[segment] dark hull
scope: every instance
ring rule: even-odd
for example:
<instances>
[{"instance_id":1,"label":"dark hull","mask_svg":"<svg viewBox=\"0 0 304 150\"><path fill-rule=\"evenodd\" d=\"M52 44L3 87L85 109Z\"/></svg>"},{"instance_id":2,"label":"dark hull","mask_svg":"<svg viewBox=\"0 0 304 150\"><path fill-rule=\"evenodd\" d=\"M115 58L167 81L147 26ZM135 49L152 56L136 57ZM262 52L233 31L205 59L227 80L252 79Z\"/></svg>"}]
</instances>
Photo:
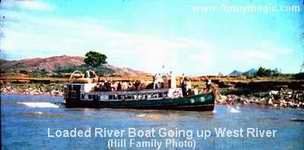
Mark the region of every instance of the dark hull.
<instances>
[{"instance_id":1,"label":"dark hull","mask_svg":"<svg viewBox=\"0 0 304 150\"><path fill-rule=\"evenodd\" d=\"M139 109L145 109L174 110L195 111L211 111L214 109L214 105L215 97L212 93L207 93L209 94L202 94L189 97L178 98L174 99L170 99L148 100L128 100L122 101L124 100L118 101L90 101L71 99L66 99L66 104L65 102L66 107L70 107L91 108L118 108Z\"/></svg>"}]
</instances>

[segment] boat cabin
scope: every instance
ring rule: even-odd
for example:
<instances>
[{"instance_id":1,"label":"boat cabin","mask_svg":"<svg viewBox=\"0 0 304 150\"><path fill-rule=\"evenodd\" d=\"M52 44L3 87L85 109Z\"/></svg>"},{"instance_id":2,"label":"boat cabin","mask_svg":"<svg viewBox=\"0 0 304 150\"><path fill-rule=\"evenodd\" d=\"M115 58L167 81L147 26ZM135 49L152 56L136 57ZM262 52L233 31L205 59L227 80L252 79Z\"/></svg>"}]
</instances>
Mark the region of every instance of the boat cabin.
<instances>
[{"instance_id":1,"label":"boat cabin","mask_svg":"<svg viewBox=\"0 0 304 150\"><path fill-rule=\"evenodd\" d=\"M93 71L89 70L84 76L81 72L77 71L73 72L70 78L70 82L64 85L64 95L65 99L70 99L86 101L118 101L141 100L153 100L166 99L183 97L182 90L181 88L176 88L176 83L172 83L172 81L175 81L175 77L171 79L171 88L156 88L161 81L158 77L153 84L154 89L126 90L116 90L119 88L107 90L102 90L101 86L105 86L106 81L100 82L98 80L98 76Z\"/></svg>"}]
</instances>

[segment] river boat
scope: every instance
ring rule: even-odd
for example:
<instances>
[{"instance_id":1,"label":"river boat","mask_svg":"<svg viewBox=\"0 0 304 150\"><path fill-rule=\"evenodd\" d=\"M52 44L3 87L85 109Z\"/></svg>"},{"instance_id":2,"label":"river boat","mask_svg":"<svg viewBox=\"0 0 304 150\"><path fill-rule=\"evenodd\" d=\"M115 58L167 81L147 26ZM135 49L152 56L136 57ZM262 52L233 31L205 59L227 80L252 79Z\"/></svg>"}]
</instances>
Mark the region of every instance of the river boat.
<instances>
[{"instance_id":1,"label":"river boat","mask_svg":"<svg viewBox=\"0 0 304 150\"><path fill-rule=\"evenodd\" d=\"M95 77L93 78L82 78L76 82L75 81L64 84L64 94L65 106L68 107L93 108L116 108L125 109L123 108L132 109L146 109L169 110L199 111L211 111L214 109L215 97L214 92L210 91L205 93L188 95L187 96L183 95L182 89L175 87L155 89L130 90L104 91L99 89L98 79ZM97 76L93 73L88 73L87 77L88 76Z\"/></svg>"}]
</instances>

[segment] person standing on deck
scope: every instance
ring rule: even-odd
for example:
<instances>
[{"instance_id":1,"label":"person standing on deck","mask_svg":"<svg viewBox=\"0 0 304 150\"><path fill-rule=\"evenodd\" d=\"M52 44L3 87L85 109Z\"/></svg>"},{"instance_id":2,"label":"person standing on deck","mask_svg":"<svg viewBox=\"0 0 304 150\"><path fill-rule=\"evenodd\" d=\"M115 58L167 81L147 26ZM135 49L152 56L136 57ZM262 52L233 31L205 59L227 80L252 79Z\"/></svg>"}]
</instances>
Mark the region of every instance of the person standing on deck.
<instances>
[{"instance_id":1,"label":"person standing on deck","mask_svg":"<svg viewBox=\"0 0 304 150\"><path fill-rule=\"evenodd\" d=\"M182 95L185 96L186 96L186 80L184 76L184 74L181 79L181 83Z\"/></svg>"},{"instance_id":2,"label":"person standing on deck","mask_svg":"<svg viewBox=\"0 0 304 150\"><path fill-rule=\"evenodd\" d=\"M122 86L120 81L119 80L117 87L117 91L121 91L122 90Z\"/></svg>"},{"instance_id":3,"label":"person standing on deck","mask_svg":"<svg viewBox=\"0 0 304 150\"><path fill-rule=\"evenodd\" d=\"M157 89L161 88L161 83L163 83L163 80L160 74L156 74L155 76L155 80L153 84L153 89Z\"/></svg>"},{"instance_id":4,"label":"person standing on deck","mask_svg":"<svg viewBox=\"0 0 304 150\"><path fill-rule=\"evenodd\" d=\"M191 87L192 89L191 81L189 78L186 83L186 90L187 96L191 94Z\"/></svg>"},{"instance_id":5,"label":"person standing on deck","mask_svg":"<svg viewBox=\"0 0 304 150\"><path fill-rule=\"evenodd\" d=\"M157 87L157 74L155 74L153 78L153 89L156 89Z\"/></svg>"},{"instance_id":6,"label":"person standing on deck","mask_svg":"<svg viewBox=\"0 0 304 150\"><path fill-rule=\"evenodd\" d=\"M206 81L206 85L207 91L209 91L211 87L212 81L208 78Z\"/></svg>"},{"instance_id":7,"label":"person standing on deck","mask_svg":"<svg viewBox=\"0 0 304 150\"><path fill-rule=\"evenodd\" d=\"M176 76L172 73L174 72L170 71L170 88L175 89L176 87Z\"/></svg>"}]
</instances>

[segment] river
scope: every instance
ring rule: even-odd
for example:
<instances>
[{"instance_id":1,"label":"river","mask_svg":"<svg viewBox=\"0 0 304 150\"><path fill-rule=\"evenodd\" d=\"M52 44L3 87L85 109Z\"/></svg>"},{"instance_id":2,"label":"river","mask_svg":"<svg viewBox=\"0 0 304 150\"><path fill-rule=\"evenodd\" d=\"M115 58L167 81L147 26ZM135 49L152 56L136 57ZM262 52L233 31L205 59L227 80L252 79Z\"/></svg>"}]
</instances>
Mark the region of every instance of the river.
<instances>
[{"instance_id":1,"label":"river","mask_svg":"<svg viewBox=\"0 0 304 150\"><path fill-rule=\"evenodd\" d=\"M152 145L142 148L131 145L130 141L132 138L129 134L122 135L122 137L114 138L109 135L94 137L63 137L62 133L66 130L70 131L74 129L83 131L100 129L109 131L116 130L128 132L130 129L141 131L147 131L156 130L155 135L149 135L145 134L144 137L140 137L139 132L133 139L137 141L143 141L162 142L160 149L204 149L208 150L217 149L285 149L301 150L304 149L304 113L303 109L275 108L264 107L252 105L246 106L236 106L230 107L218 104L213 112L195 112L156 110L103 109L67 108L62 105L63 97L35 96L1 95L1 131L2 149L108 149L153 149L157 148ZM188 137L192 143L188 148L186 144L182 145L165 145L165 139L173 139L177 141L187 141ZM127 144L124 146L115 145L109 148L109 141L115 139L125 139ZM183 131L187 131L191 132L191 137L179 135L170 137L170 133L165 131ZM231 130L231 136L219 137L215 131L220 130ZM210 131L210 135L203 137L194 136L199 131ZM275 132L269 134L269 137L260 137L264 131ZM258 135L250 134L248 130L257 130ZM245 130L242 136L240 130ZM224 133L229 135L230 131Z\"/></svg>"}]
</instances>

